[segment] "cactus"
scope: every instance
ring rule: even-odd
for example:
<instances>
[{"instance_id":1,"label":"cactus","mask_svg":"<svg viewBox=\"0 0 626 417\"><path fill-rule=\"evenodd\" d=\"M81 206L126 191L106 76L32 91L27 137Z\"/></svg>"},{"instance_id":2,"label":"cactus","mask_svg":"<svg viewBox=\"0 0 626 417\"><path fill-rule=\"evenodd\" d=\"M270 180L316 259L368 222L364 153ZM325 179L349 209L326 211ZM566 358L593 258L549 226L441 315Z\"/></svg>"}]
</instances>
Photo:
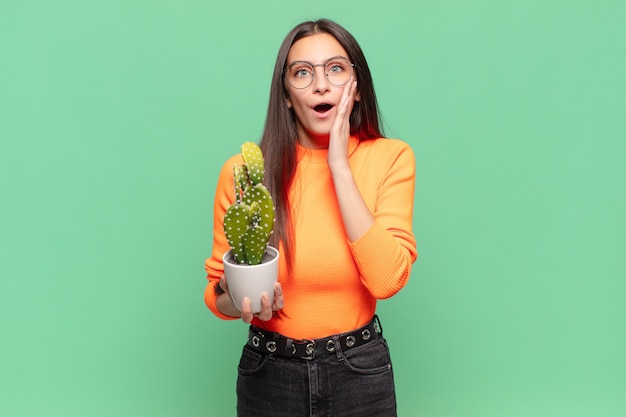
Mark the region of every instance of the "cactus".
<instances>
[{"instance_id":1,"label":"cactus","mask_svg":"<svg viewBox=\"0 0 626 417\"><path fill-rule=\"evenodd\" d=\"M274 214L275 208L271 195L268 190L262 183L264 175L264 159L261 150L257 144L252 142L246 142L240 147L244 161L244 165L235 165L233 169L235 188L235 201L227 210L224 217L224 229L235 263L254 265L261 263L274 225Z\"/></svg>"}]
</instances>

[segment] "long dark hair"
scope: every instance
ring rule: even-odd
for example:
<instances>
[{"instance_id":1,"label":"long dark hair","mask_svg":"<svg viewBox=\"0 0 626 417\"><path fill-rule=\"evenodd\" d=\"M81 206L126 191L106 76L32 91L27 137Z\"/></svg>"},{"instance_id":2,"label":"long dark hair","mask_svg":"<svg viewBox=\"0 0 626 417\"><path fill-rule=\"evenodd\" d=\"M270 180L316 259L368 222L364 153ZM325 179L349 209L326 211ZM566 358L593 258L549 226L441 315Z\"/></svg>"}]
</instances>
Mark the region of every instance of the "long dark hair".
<instances>
[{"instance_id":1,"label":"long dark hair","mask_svg":"<svg viewBox=\"0 0 626 417\"><path fill-rule=\"evenodd\" d=\"M265 182L271 193L276 206L276 222L270 243L277 248L281 241L289 270L293 264L294 249L292 245L292 216L290 211L289 192L297 162L297 131L295 114L286 104L287 93L284 83L283 74L290 49L295 42L305 37L322 33L330 34L341 44L353 64L361 100L355 103L350 118L350 133L360 140L365 140L383 137L377 101L370 71L361 47L353 36L339 24L327 19L303 22L292 29L281 44L274 68L266 121L260 144L265 160Z\"/></svg>"}]
</instances>

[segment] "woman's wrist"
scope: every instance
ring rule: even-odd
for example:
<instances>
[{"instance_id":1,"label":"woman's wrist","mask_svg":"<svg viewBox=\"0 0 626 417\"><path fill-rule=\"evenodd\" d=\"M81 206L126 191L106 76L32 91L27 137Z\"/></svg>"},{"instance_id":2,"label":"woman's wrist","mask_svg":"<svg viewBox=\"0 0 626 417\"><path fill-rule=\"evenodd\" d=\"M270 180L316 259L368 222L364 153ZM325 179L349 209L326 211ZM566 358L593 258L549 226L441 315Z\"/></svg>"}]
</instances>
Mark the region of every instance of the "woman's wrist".
<instances>
[{"instance_id":1,"label":"woman's wrist","mask_svg":"<svg viewBox=\"0 0 626 417\"><path fill-rule=\"evenodd\" d=\"M227 316L237 318L241 317L241 310L237 309L229 294L225 292L217 296L216 301L216 306L218 311L223 314Z\"/></svg>"}]
</instances>

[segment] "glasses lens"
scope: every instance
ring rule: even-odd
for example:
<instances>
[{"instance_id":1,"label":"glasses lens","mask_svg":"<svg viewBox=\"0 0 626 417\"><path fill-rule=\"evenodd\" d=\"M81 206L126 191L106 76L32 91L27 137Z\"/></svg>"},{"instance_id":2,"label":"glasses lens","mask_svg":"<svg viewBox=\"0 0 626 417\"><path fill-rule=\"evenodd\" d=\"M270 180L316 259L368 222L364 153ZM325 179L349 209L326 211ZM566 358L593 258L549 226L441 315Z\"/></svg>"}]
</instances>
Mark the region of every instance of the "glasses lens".
<instances>
[{"instance_id":1,"label":"glasses lens","mask_svg":"<svg viewBox=\"0 0 626 417\"><path fill-rule=\"evenodd\" d=\"M313 67L307 63L301 62L296 62L288 67L286 76L288 81L291 86L295 88L302 89L307 87L311 84L313 77Z\"/></svg>"},{"instance_id":2,"label":"glasses lens","mask_svg":"<svg viewBox=\"0 0 626 417\"><path fill-rule=\"evenodd\" d=\"M293 87L299 89L307 88L312 82L314 78L314 67L321 66L325 66L324 71L326 76L330 83L337 86L345 85L351 77L353 73L353 65L347 59L341 58L337 58L325 64L321 64L313 65L307 62L302 62L298 61L291 64L286 71L286 77L289 84Z\"/></svg>"},{"instance_id":3,"label":"glasses lens","mask_svg":"<svg viewBox=\"0 0 626 417\"><path fill-rule=\"evenodd\" d=\"M349 61L345 59L336 59L327 63L325 67L325 73L329 81L333 84L337 86L341 86L346 84L352 75L353 67Z\"/></svg>"}]
</instances>

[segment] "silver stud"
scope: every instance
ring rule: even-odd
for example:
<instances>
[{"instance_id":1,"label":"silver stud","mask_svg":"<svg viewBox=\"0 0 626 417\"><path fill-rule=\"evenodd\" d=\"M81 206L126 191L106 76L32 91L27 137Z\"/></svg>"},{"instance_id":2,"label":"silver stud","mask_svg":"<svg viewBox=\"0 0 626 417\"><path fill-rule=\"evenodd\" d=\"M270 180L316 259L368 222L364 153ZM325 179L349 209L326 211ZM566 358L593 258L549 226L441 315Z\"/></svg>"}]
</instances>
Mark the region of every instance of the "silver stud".
<instances>
[{"instance_id":1,"label":"silver stud","mask_svg":"<svg viewBox=\"0 0 626 417\"><path fill-rule=\"evenodd\" d=\"M306 354L310 356L314 351L315 347L314 343L308 343L306 346L306 351L305 349Z\"/></svg>"},{"instance_id":2,"label":"silver stud","mask_svg":"<svg viewBox=\"0 0 626 417\"><path fill-rule=\"evenodd\" d=\"M266 349L271 353L275 352L277 349L276 343L273 341L268 341L266 344Z\"/></svg>"},{"instance_id":3,"label":"silver stud","mask_svg":"<svg viewBox=\"0 0 626 417\"><path fill-rule=\"evenodd\" d=\"M368 329L364 329L362 332L362 336L363 340L369 340L371 336L371 334L369 330Z\"/></svg>"},{"instance_id":4,"label":"silver stud","mask_svg":"<svg viewBox=\"0 0 626 417\"><path fill-rule=\"evenodd\" d=\"M253 346L258 348L259 346L259 341L260 343L259 337L255 335L255 336L252 337L252 342Z\"/></svg>"},{"instance_id":5,"label":"silver stud","mask_svg":"<svg viewBox=\"0 0 626 417\"><path fill-rule=\"evenodd\" d=\"M326 344L326 350L330 352L334 352L335 348L335 345L333 340L331 339L332 340L328 340Z\"/></svg>"},{"instance_id":6,"label":"silver stud","mask_svg":"<svg viewBox=\"0 0 626 417\"><path fill-rule=\"evenodd\" d=\"M356 343L356 338L353 336L351 335L346 338L346 343L347 347L353 347Z\"/></svg>"}]
</instances>

